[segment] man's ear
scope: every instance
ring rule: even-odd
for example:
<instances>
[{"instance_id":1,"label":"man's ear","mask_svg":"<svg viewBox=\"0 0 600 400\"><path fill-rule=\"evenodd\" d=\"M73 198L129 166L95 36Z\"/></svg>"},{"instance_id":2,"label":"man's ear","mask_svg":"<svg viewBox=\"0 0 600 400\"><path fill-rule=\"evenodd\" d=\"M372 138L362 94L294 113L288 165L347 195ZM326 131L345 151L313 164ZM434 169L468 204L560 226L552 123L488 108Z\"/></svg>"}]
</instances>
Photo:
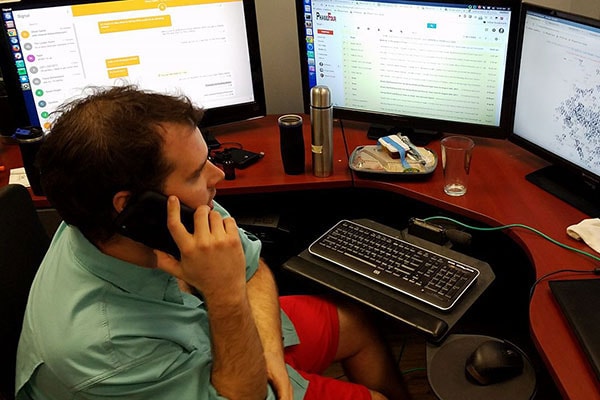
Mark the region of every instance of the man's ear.
<instances>
[{"instance_id":1,"label":"man's ear","mask_svg":"<svg viewBox=\"0 0 600 400\"><path fill-rule=\"evenodd\" d=\"M117 213L118 213L122 212L131 197L131 192L127 191L121 191L116 193L113 197L113 206Z\"/></svg>"}]
</instances>

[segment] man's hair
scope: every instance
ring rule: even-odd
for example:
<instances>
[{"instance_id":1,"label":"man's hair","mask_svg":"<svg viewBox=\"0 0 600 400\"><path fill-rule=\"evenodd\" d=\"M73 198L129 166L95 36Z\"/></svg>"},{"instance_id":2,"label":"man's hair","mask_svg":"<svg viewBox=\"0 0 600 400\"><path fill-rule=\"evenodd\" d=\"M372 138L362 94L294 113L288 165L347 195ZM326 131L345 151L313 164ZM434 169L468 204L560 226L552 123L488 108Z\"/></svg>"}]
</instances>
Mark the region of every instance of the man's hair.
<instances>
[{"instance_id":1,"label":"man's hair","mask_svg":"<svg viewBox=\"0 0 600 400\"><path fill-rule=\"evenodd\" d=\"M92 95L65 104L57 110L58 115L37 155L37 162L41 172L42 187L49 201L66 223L78 227L87 238L94 242L107 240L115 234L113 221L116 214L112 202L113 196L120 191L130 191L134 197L146 190L162 190L166 178L173 168L162 155L164 123L173 123L195 126L202 118L202 110L195 106L186 96L175 96L140 90L133 85L107 88L92 88Z\"/></svg>"}]
</instances>

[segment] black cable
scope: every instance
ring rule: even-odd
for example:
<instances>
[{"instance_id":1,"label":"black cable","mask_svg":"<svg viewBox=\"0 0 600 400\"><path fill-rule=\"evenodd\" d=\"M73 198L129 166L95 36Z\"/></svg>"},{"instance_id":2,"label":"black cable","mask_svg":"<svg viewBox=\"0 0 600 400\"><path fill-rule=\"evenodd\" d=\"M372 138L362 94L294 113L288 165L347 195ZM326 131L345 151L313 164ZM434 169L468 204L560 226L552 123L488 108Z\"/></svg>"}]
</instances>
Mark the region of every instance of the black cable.
<instances>
[{"instance_id":1,"label":"black cable","mask_svg":"<svg viewBox=\"0 0 600 400\"><path fill-rule=\"evenodd\" d=\"M348 151L349 151L346 137L345 132L343 121L342 119L338 119L342 134L342 136L347 157L349 157Z\"/></svg>"},{"instance_id":2,"label":"black cable","mask_svg":"<svg viewBox=\"0 0 600 400\"><path fill-rule=\"evenodd\" d=\"M550 272L542 276L535 281L532 285L529 294L529 302L531 302L535 289L538 284L552 276L563 273L567 273L588 274L600 275L600 268L595 268L592 270L585 270L563 269L559 270Z\"/></svg>"},{"instance_id":3,"label":"black cable","mask_svg":"<svg viewBox=\"0 0 600 400\"><path fill-rule=\"evenodd\" d=\"M348 145L345 132L343 121L342 119L338 119L339 124L341 129L343 142L344 142L344 147L346 152L346 156L348 160L349 163L350 159L349 161L350 154L348 152L352 153L348 147ZM354 181L354 174L350 174L352 180Z\"/></svg>"}]
</instances>

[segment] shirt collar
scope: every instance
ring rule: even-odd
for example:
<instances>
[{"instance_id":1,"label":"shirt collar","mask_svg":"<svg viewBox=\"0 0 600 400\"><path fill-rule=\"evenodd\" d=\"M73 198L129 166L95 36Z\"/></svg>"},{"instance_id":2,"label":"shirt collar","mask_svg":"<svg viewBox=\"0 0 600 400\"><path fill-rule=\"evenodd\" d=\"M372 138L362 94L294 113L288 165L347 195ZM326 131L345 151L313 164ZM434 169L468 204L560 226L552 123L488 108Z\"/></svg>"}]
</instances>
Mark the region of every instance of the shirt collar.
<instances>
[{"instance_id":1,"label":"shirt collar","mask_svg":"<svg viewBox=\"0 0 600 400\"><path fill-rule=\"evenodd\" d=\"M92 274L114 285L127 292L150 298L183 304L182 294L178 287L176 279L162 270L142 267L116 258L103 253L86 238L76 227L68 226L65 230L65 234L69 235L69 240L78 251L73 253L80 266Z\"/></svg>"}]
</instances>

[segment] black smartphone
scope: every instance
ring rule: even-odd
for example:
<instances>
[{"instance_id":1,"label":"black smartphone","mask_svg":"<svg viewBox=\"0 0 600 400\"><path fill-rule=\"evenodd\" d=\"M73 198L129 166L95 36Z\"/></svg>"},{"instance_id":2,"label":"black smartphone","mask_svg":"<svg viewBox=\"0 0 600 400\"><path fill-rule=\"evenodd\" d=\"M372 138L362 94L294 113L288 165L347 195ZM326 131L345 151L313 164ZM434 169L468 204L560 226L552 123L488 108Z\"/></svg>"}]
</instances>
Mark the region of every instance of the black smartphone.
<instances>
[{"instance_id":1,"label":"black smartphone","mask_svg":"<svg viewBox=\"0 0 600 400\"><path fill-rule=\"evenodd\" d=\"M161 250L174 256L175 258L180 259L180 252L167 227L167 196L157 192L151 191L147 191L137 197L130 199L123 211L119 214L115 220L118 232L123 235L142 243L149 247ZM194 209L184 204L181 204L181 220L183 224L191 234L194 230Z\"/></svg>"}]
</instances>

